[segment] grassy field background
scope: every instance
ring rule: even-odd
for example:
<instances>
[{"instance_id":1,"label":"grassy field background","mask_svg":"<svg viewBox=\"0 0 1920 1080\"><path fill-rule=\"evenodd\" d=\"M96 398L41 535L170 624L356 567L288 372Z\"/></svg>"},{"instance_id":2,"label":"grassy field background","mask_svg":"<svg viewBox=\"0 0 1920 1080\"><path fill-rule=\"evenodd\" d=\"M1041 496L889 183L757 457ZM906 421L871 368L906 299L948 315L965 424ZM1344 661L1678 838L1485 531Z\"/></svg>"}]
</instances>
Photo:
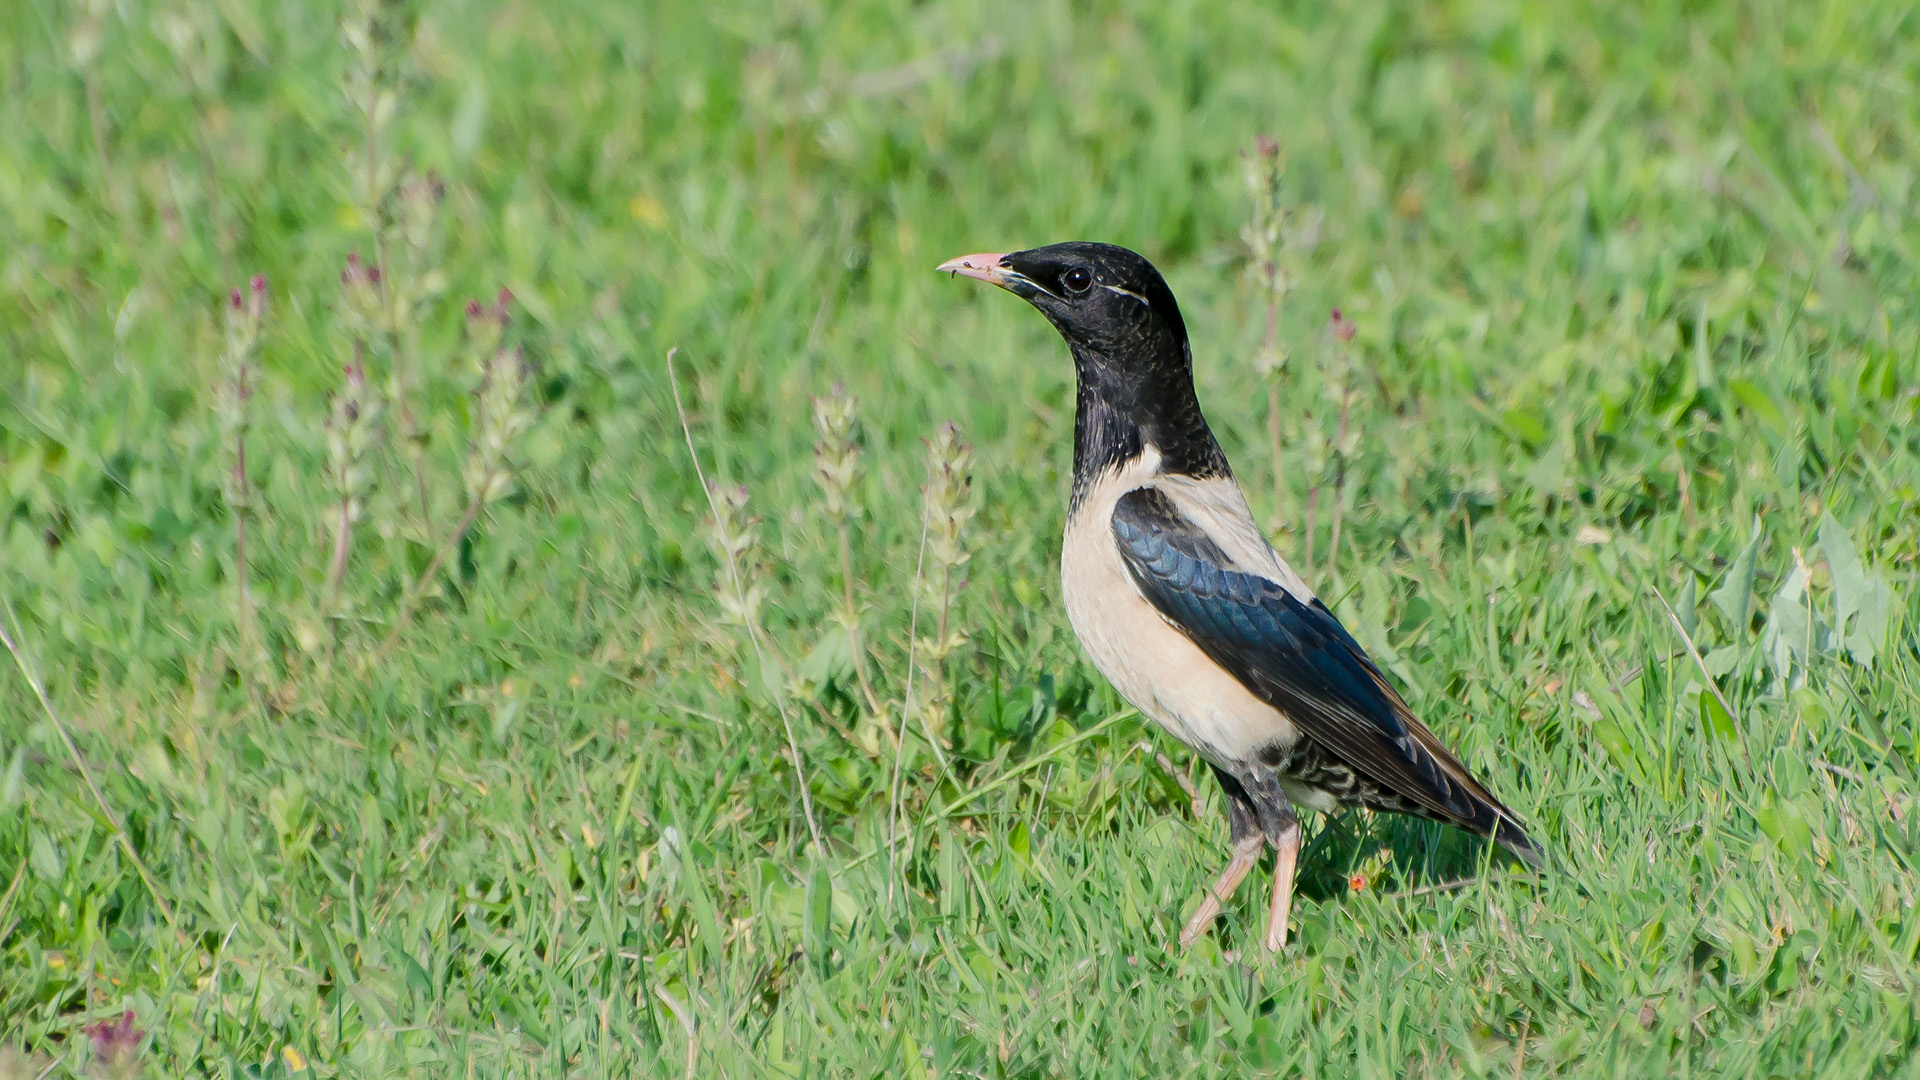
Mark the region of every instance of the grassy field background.
<instances>
[{"instance_id":1,"label":"grassy field background","mask_svg":"<svg viewBox=\"0 0 1920 1080\"><path fill-rule=\"evenodd\" d=\"M414 3L365 12L315 1L21 0L0 13L0 624L20 651L0 677L0 1076L1920 1076L1916 563L1919 558L1920 18L1909 3L1074 2ZM1074 398L1064 347L1024 304L929 272L945 256L1075 238L1123 242L1158 262L1185 306L1204 406L1282 552L1303 565L1316 483L1313 580L1441 734L1535 827L1559 869L1534 882L1438 827L1353 816L1311 825L1293 946L1277 959L1256 950L1264 898L1249 887L1199 948L1167 948L1224 853L1225 820L1203 769L1124 707L1077 652L1055 584ZM1266 313L1247 275L1245 156L1262 135L1280 146L1295 290L1279 309L1285 368L1256 371ZM749 490L759 637L732 620L664 367L670 347L708 475ZM871 703L858 683L835 527L814 477L812 404L838 380L859 403L850 554ZM974 447L948 641L933 641L944 575L919 574L928 441L950 420ZM227 294L259 273L267 284L237 500ZM474 398L490 315L461 314L504 287L530 376L516 408ZM343 488L363 503L337 585L328 572ZM338 408L356 349L369 369L357 435ZM235 515L247 522L251 633L236 588ZM1334 305L1355 323L1351 378L1325 327ZM789 725L825 844L814 848L798 796ZM350 252L384 278L342 280ZM1335 470L1344 534L1330 558Z\"/></svg>"}]
</instances>

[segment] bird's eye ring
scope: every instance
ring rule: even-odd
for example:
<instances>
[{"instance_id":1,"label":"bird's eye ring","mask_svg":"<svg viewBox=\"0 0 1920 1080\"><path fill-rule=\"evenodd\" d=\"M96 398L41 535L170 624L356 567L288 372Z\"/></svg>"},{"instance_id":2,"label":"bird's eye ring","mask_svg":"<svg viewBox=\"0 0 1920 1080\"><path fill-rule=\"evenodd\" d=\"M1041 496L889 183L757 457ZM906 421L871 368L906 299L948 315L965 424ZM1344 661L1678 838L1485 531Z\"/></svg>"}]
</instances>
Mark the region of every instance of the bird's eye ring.
<instances>
[{"instance_id":1,"label":"bird's eye ring","mask_svg":"<svg viewBox=\"0 0 1920 1080\"><path fill-rule=\"evenodd\" d=\"M1077 295L1084 293L1089 289L1092 283L1091 273L1085 267L1074 267L1063 274L1061 280L1062 284L1069 293Z\"/></svg>"}]
</instances>

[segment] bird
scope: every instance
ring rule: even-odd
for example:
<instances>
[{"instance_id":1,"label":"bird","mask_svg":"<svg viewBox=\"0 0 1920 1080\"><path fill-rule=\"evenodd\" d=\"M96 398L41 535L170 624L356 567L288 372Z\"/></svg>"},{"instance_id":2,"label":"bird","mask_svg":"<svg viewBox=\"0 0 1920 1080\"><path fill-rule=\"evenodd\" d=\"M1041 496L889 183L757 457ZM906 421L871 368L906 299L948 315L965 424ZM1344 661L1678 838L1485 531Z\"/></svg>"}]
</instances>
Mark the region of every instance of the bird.
<instances>
[{"instance_id":1,"label":"bird","mask_svg":"<svg viewBox=\"0 0 1920 1080\"><path fill-rule=\"evenodd\" d=\"M1231 851L1224 868L1178 936L1184 949L1204 935L1270 843L1276 853L1264 946L1275 953L1285 949L1302 834L1297 809L1326 813L1355 806L1444 822L1495 842L1533 869L1542 855L1518 816L1499 801L1413 712L1391 681L1261 531L1197 400L1190 342L1176 299L1157 268L1133 250L1100 242L1066 242L1015 252L965 255L939 264L938 271L988 282L1024 299L1045 316L1069 347L1077 383L1071 487L1061 553L1062 595L1071 627L1095 666L1131 705L1207 762L1225 795Z\"/></svg>"}]
</instances>

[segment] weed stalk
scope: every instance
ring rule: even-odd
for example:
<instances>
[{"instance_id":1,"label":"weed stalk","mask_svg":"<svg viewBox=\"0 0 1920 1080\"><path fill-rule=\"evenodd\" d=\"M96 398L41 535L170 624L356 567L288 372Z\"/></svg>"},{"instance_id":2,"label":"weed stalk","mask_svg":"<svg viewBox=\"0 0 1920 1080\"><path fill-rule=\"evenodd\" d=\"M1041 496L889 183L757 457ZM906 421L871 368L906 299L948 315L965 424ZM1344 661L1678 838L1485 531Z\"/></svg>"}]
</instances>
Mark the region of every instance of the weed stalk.
<instances>
[{"instance_id":1,"label":"weed stalk","mask_svg":"<svg viewBox=\"0 0 1920 1080\"><path fill-rule=\"evenodd\" d=\"M944 717L950 705L945 677L945 663L949 656L968 640L950 621L954 601L965 584L964 572L971 555L966 546L966 527L976 511L971 502L971 446L952 422L942 423L928 445L928 480L924 493L928 537L926 552L931 572L923 581L935 614L934 636L917 644L932 688L924 716L929 740L938 748L934 720Z\"/></svg>"},{"instance_id":2,"label":"weed stalk","mask_svg":"<svg viewBox=\"0 0 1920 1080\"><path fill-rule=\"evenodd\" d=\"M1274 513L1276 524L1284 506L1284 475L1282 467L1281 379L1290 355L1279 335L1279 308L1295 282L1279 257L1290 212L1280 193L1285 162L1277 141L1264 136L1257 138L1251 151L1242 153L1243 180L1251 202L1251 215L1240 233L1249 255L1247 272L1264 310L1265 326L1262 340L1253 365L1267 387L1268 401L1267 429L1273 472Z\"/></svg>"},{"instance_id":3,"label":"weed stalk","mask_svg":"<svg viewBox=\"0 0 1920 1080\"><path fill-rule=\"evenodd\" d=\"M221 196L218 166L209 135L209 116L218 97L222 72L214 41L225 30L216 11L207 5L189 4L178 10L162 10L153 19L155 31L171 55L185 83L194 114L194 145L199 161L207 225L225 276L232 276L235 244Z\"/></svg>"},{"instance_id":4,"label":"weed stalk","mask_svg":"<svg viewBox=\"0 0 1920 1080\"><path fill-rule=\"evenodd\" d=\"M1331 448L1332 463L1334 472L1332 518L1328 551L1328 577L1337 573L1341 539L1344 498L1344 486L1349 459L1357 447L1349 434L1349 421L1352 399L1353 367L1351 345L1357 333L1356 325L1346 318L1339 308L1333 308L1330 317L1330 330L1337 367L1330 367L1329 393L1338 404L1338 415L1335 438Z\"/></svg>"},{"instance_id":5,"label":"weed stalk","mask_svg":"<svg viewBox=\"0 0 1920 1080\"><path fill-rule=\"evenodd\" d=\"M913 708L917 655L920 602L925 578L926 556L930 529L928 515L923 501L922 526L918 547L914 580L910 590L911 600L908 633L907 673L901 703L901 713L896 730L904 735ZM894 884L897 879L897 843L904 806L904 737L895 754L889 781L889 810L887 842L889 867L887 901L891 909L894 896ZM929 745L944 771L947 764L936 738Z\"/></svg>"},{"instance_id":6,"label":"weed stalk","mask_svg":"<svg viewBox=\"0 0 1920 1080\"><path fill-rule=\"evenodd\" d=\"M333 533L321 608L323 618L335 609L350 557L352 528L363 512L365 499L371 483L371 473L365 463L366 453L374 438L374 425L381 403L369 394L364 359L356 342L348 363L344 365L342 386L333 399L327 424L328 482L333 501L331 513Z\"/></svg>"},{"instance_id":7,"label":"weed stalk","mask_svg":"<svg viewBox=\"0 0 1920 1080\"><path fill-rule=\"evenodd\" d=\"M236 667L249 677L260 668L263 656L257 632L256 615L250 587L248 553L248 521L253 509L253 496L247 473L246 440L250 423L251 369L260 349L268 285L264 276L254 276L245 289L236 288L229 295L226 342L221 365L221 379L216 392L216 408L224 445L232 449L229 466L223 475L222 493L234 521L235 588L237 650Z\"/></svg>"},{"instance_id":8,"label":"weed stalk","mask_svg":"<svg viewBox=\"0 0 1920 1080\"><path fill-rule=\"evenodd\" d=\"M887 721L868 676L866 648L862 638L850 539L850 522L860 513L854 491L861 470L860 451L853 433L857 415L857 400L847 395L843 384L836 383L827 396L813 398L813 421L818 437L814 448L815 466L813 477L823 493L823 512L836 530L843 587L838 618L849 635L857 681L870 714L877 723L884 724L898 752L899 736Z\"/></svg>"},{"instance_id":9,"label":"weed stalk","mask_svg":"<svg viewBox=\"0 0 1920 1080\"><path fill-rule=\"evenodd\" d=\"M677 349L668 352L666 362L672 395L689 454L712 515L708 530L709 539L722 562L722 574L718 586L722 609L741 623L755 652L763 676L770 673L768 653L761 639L759 609L766 590L754 556L758 547L757 521L746 516L747 488L724 489L708 482L694 443L686 410L681 398L674 361ZM795 769L796 783L815 853L824 858L824 844L814 811L805 766L785 698L785 688L780 686L772 694L780 716Z\"/></svg>"},{"instance_id":10,"label":"weed stalk","mask_svg":"<svg viewBox=\"0 0 1920 1080\"><path fill-rule=\"evenodd\" d=\"M434 535L426 474L425 439L410 398L417 367L417 308L433 291L433 276L424 269L435 209L443 190L436 178L401 177L399 167L382 151L387 132L401 105L397 55L401 29L394 24L394 5L377 0L354 0L341 28L350 54L344 89L346 100L359 121L361 150L347 162L358 212L373 241L372 316L364 330L369 343L378 340L387 362L387 393L413 474L419 525L424 536ZM402 252L411 255L404 280L394 276L392 256Z\"/></svg>"},{"instance_id":11,"label":"weed stalk","mask_svg":"<svg viewBox=\"0 0 1920 1080\"><path fill-rule=\"evenodd\" d=\"M410 404L412 391L419 383L422 366L419 327L425 307L439 291L445 276L437 266L436 231L439 207L445 195L445 185L431 171L425 175L407 175L393 192L390 231L394 236L378 246L388 257L390 270L384 282L387 307L384 329L391 359L389 368L390 394L399 414L400 434L411 460L422 527L431 535L434 526L426 475L426 434Z\"/></svg>"},{"instance_id":12,"label":"weed stalk","mask_svg":"<svg viewBox=\"0 0 1920 1080\"><path fill-rule=\"evenodd\" d=\"M121 240L129 257L139 249L131 230L126 196L112 165L108 147L107 122L97 63L103 48L107 17L112 11L111 0L77 0L75 5L77 17L67 39L69 60L81 78L85 99L89 129L100 186L115 217Z\"/></svg>"},{"instance_id":13,"label":"weed stalk","mask_svg":"<svg viewBox=\"0 0 1920 1080\"><path fill-rule=\"evenodd\" d=\"M390 651L409 624L420 595L434 583L448 556L464 538L485 506L513 492L513 451L518 440L534 421L534 410L525 398L530 375L521 350L500 343L509 320L510 292L502 288L494 305L484 306L470 299L466 308L474 379L474 428L462 474L467 500L462 516L435 551L426 567L406 590L392 628L380 651L384 655Z\"/></svg>"}]
</instances>

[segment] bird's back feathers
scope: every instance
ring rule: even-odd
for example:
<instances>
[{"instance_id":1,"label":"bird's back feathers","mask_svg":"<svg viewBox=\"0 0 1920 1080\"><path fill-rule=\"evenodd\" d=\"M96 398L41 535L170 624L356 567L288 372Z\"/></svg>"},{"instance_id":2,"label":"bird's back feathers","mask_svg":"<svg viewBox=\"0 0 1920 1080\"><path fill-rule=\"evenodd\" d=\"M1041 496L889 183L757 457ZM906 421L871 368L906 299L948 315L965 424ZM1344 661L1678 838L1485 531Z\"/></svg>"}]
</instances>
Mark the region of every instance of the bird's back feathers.
<instances>
[{"instance_id":1,"label":"bird's back feathers","mask_svg":"<svg viewBox=\"0 0 1920 1080\"><path fill-rule=\"evenodd\" d=\"M1492 838L1531 864L1539 855L1512 813L1490 794L1418 719L1357 642L1316 598L1300 596L1267 574L1236 564L1213 534L1186 515L1167 493L1149 484L1125 493L1116 501L1111 521L1112 535L1135 586L1160 615L1256 695L1291 720L1316 751L1354 770L1362 788L1372 784L1405 808ZM1296 758L1293 747L1275 748L1275 757Z\"/></svg>"}]
</instances>

